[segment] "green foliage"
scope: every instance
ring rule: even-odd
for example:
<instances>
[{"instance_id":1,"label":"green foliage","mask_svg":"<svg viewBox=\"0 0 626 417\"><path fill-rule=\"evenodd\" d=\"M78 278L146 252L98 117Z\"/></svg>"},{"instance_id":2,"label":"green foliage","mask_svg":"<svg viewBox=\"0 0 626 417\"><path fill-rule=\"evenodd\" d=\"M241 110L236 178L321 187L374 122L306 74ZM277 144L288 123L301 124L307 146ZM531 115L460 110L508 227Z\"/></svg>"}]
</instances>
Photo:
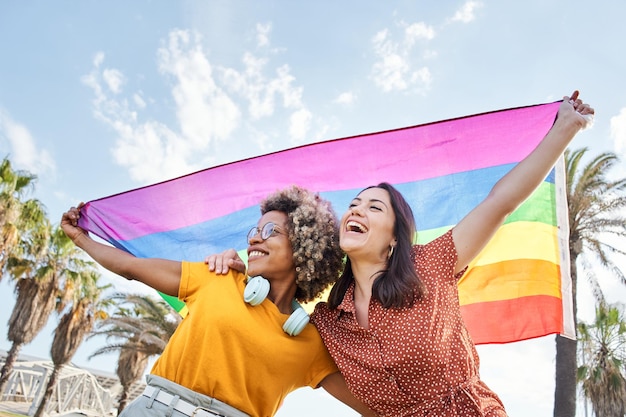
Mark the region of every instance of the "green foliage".
<instances>
[{"instance_id":1,"label":"green foliage","mask_svg":"<svg viewBox=\"0 0 626 417\"><path fill-rule=\"evenodd\" d=\"M48 321L50 315L56 310L62 316L51 347L51 354L56 366L61 366L69 360L97 321L108 317L106 310L110 305L110 300L101 297L110 286L99 284L100 274L94 262L86 260L84 253L73 244L60 227L52 227L42 204L37 199L27 199L28 192L33 192L36 176L24 171L14 170L8 158L4 158L0 164L0 269L3 276L8 276L15 283L16 301L9 323L8 338L13 344L0 374L0 392L6 382L21 346L31 342Z\"/></svg>"},{"instance_id":2,"label":"green foliage","mask_svg":"<svg viewBox=\"0 0 626 417\"><path fill-rule=\"evenodd\" d=\"M610 417L623 417L626 412L626 378L624 365L626 358L626 319L624 315L623 306L600 304L596 309L596 316L594 322L590 324L582 323L578 324L579 336L579 360L582 365L578 367L577 374L578 380L582 387L582 392L590 401L596 415Z\"/></svg>"},{"instance_id":3,"label":"green foliage","mask_svg":"<svg viewBox=\"0 0 626 417\"><path fill-rule=\"evenodd\" d=\"M572 302L575 321L577 312L576 297L580 263L580 274L590 283L595 298L600 302L604 302L604 295L593 271L596 264L592 261L596 260L626 286L626 277L614 262L613 257L626 255L623 244L617 245L612 242L622 242L626 236L626 192L626 178L614 180L609 178L609 172L620 160L614 153L606 152L593 157L588 163L582 163L588 149L582 148L575 150L565 150L566 185L569 219L569 232L570 268L572 284ZM554 417L568 417L575 415L576 401L576 394L577 342L557 335Z\"/></svg>"}]
</instances>

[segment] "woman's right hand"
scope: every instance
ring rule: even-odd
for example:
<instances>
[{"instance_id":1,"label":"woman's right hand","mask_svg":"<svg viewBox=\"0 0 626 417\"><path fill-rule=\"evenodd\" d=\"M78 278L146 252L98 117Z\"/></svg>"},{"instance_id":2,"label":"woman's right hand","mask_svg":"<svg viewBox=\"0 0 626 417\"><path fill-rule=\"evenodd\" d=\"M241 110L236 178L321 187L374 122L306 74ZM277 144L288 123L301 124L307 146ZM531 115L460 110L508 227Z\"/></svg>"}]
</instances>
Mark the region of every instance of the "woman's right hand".
<instances>
[{"instance_id":1,"label":"woman's right hand","mask_svg":"<svg viewBox=\"0 0 626 417\"><path fill-rule=\"evenodd\" d=\"M226 274L231 268L242 273L246 273L247 269L245 264L234 249L228 249L221 253L208 256L205 258L205 262L208 266L210 271L214 272L217 274Z\"/></svg>"}]
</instances>

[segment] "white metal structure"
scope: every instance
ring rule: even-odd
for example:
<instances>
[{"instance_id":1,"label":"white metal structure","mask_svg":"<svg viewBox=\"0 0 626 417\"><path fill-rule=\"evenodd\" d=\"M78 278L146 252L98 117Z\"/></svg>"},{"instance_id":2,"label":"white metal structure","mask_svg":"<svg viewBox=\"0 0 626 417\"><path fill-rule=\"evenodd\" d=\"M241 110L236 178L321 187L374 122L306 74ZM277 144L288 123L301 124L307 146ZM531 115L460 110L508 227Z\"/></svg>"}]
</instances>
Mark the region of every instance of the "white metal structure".
<instances>
[{"instance_id":1,"label":"white metal structure","mask_svg":"<svg viewBox=\"0 0 626 417\"><path fill-rule=\"evenodd\" d=\"M68 365L62 368L52 394L45 411L50 416L74 415L97 416L114 416L116 412L116 404L110 390L103 388L94 375L85 370ZM53 368L53 363L44 361L21 362L17 361L4 391L0 395L0 401L31 403L27 415L33 416L44 394L49 376Z\"/></svg>"}]
</instances>

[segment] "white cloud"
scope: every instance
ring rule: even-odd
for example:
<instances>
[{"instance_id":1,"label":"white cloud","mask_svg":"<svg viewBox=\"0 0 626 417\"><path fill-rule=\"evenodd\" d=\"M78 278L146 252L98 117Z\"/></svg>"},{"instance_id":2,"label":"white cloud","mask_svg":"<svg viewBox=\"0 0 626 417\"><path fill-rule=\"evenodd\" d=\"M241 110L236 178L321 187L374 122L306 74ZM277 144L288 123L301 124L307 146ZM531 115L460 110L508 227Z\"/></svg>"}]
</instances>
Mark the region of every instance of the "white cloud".
<instances>
[{"instance_id":1,"label":"white cloud","mask_svg":"<svg viewBox=\"0 0 626 417\"><path fill-rule=\"evenodd\" d=\"M220 68L222 76L221 81L225 89L244 100L247 104L248 115L252 124L270 117L280 118L288 110L288 132L292 141L299 142L305 139L312 128L314 118L312 113L305 105L302 98L303 94L303 87L295 84L296 78L291 72L289 65L284 64L275 68L273 76L269 67L271 63L269 59L245 52L242 59L243 69L239 70L232 68ZM258 136L253 133L254 140L261 149L267 149L269 135Z\"/></svg>"},{"instance_id":2,"label":"white cloud","mask_svg":"<svg viewBox=\"0 0 626 417\"><path fill-rule=\"evenodd\" d=\"M300 142L307 138L306 136L311 127L312 114L307 110L303 108L292 113L290 119L290 123L289 132L292 139L298 142Z\"/></svg>"},{"instance_id":3,"label":"white cloud","mask_svg":"<svg viewBox=\"0 0 626 417\"><path fill-rule=\"evenodd\" d=\"M271 32L272 27L271 23L263 24L257 23L256 27L257 37L256 35L257 41L257 46L262 47L269 46L270 42L269 39L269 35Z\"/></svg>"},{"instance_id":4,"label":"white cloud","mask_svg":"<svg viewBox=\"0 0 626 417\"><path fill-rule=\"evenodd\" d=\"M409 25L400 24L404 29L401 41L394 41L390 29L379 31L372 39L372 45L377 58L372 69L372 78L375 84L385 92L398 91L404 91L411 88L417 91L423 91L429 89L432 79L429 69L425 66L419 67L413 49L419 41L431 41L435 36L435 30L422 22ZM433 51L428 51L429 56L433 55Z\"/></svg>"},{"instance_id":5,"label":"white cloud","mask_svg":"<svg viewBox=\"0 0 626 417\"><path fill-rule=\"evenodd\" d=\"M128 168L131 177L140 182L148 183L170 178L193 171L195 167L188 162L186 146L178 135L166 126L156 121L151 121L131 126L119 123L117 130L119 136L112 151L117 163ZM181 145L179 149L175 149L177 145Z\"/></svg>"},{"instance_id":6,"label":"white cloud","mask_svg":"<svg viewBox=\"0 0 626 417\"><path fill-rule=\"evenodd\" d=\"M438 52L427 45L438 35L434 27L423 22L409 23L400 20L393 29L386 28L380 31L372 38L372 48L377 58L372 67L371 77L375 84L384 92L401 91L423 93L429 89L434 79L428 66L424 62L438 57ZM455 13L453 17L446 20L446 23L457 22L468 23L476 19L475 11L483 6L482 2L469 0L465 2ZM402 30L400 34L395 33L398 28Z\"/></svg>"},{"instance_id":7,"label":"white cloud","mask_svg":"<svg viewBox=\"0 0 626 417\"><path fill-rule=\"evenodd\" d=\"M422 22L418 22L410 25L405 29L405 44L409 47L413 46L416 41L422 39L429 40L433 39L435 35L435 31L432 27L428 26Z\"/></svg>"},{"instance_id":8,"label":"white cloud","mask_svg":"<svg viewBox=\"0 0 626 417\"><path fill-rule=\"evenodd\" d=\"M105 79L104 73L122 75L120 71L100 68L104 63L104 54L98 52L93 61L93 70L82 78L82 82L93 90L95 96L92 102L94 110L94 116L112 128L118 136L112 151L115 161L129 170L131 178L139 182L145 183L154 182L189 172L191 168L175 152L184 152L185 146L177 147L173 144L182 141L173 131L153 121L148 121L141 125L138 121L138 113L123 97L117 98L110 97L108 93L113 92ZM133 95L136 107L141 108L136 99L137 95Z\"/></svg>"},{"instance_id":9,"label":"white cloud","mask_svg":"<svg viewBox=\"0 0 626 417\"><path fill-rule=\"evenodd\" d=\"M105 54L99 53L94 58L92 71L83 78L83 83L92 88L95 95L93 102L95 116L116 131L117 137L112 153L117 163L127 168L134 180L144 183L148 183L178 176L205 167L206 160L200 157L213 141L227 138L239 124L241 114L236 104L215 82L211 65L201 48L200 38L185 31L171 31L167 40L157 52L159 71L173 79L172 95L180 131L176 131L164 124L154 120L141 121L142 111L147 110L147 102L140 92L129 93L130 101L121 95L125 77L121 71L111 68L103 68Z\"/></svg>"},{"instance_id":10,"label":"white cloud","mask_svg":"<svg viewBox=\"0 0 626 417\"><path fill-rule=\"evenodd\" d=\"M95 54L93 62L93 65L98 67L101 66L104 61L105 56L103 52L101 51L100 51Z\"/></svg>"},{"instance_id":11,"label":"white cloud","mask_svg":"<svg viewBox=\"0 0 626 417\"><path fill-rule=\"evenodd\" d=\"M469 0L471 1L466 1L450 20L456 22L468 23L475 20L475 10L483 6L482 2Z\"/></svg>"},{"instance_id":12,"label":"white cloud","mask_svg":"<svg viewBox=\"0 0 626 417\"><path fill-rule=\"evenodd\" d=\"M304 107L302 100L303 86L295 87L291 84L295 79L295 77L291 75L289 65L282 65L277 70L277 77L270 81L270 91L278 93L283 98L283 106L288 109Z\"/></svg>"},{"instance_id":13,"label":"white cloud","mask_svg":"<svg viewBox=\"0 0 626 417\"><path fill-rule=\"evenodd\" d=\"M339 104L350 105L354 103L355 103L357 98L355 93L351 92L342 92L334 101L334 102Z\"/></svg>"},{"instance_id":14,"label":"white cloud","mask_svg":"<svg viewBox=\"0 0 626 417\"><path fill-rule=\"evenodd\" d=\"M125 81L123 74L119 71L115 69L105 69L102 74L104 80L109 89L112 93L117 94L121 93L122 87Z\"/></svg>"},{"instance_id":15,"label":"white cloud","mask_svg":"<svg viewBox=\"0 0 626 417\"><path fill-rule=\"evenodd\" d=\"M235 129L239 122L240 112L235 103L215 82L212 75L212 67L202 50L199 36L193 36L187 31L176 30L170 33L168 44L159 49L158 53L159 61L159 69L164 73L174 77L175 85L172 92L176 103L178 120L186 143L190 142L191 147L201 149L213 139L224 139Z\"/></svg>"},{"instance_id":16,"label":"white cloud","mask_svg":"<svg viewBox=\"0 0 626 417\"><path fill-rule=\"evenodd\" d=\"M145 101L140 93L137 93L133 94L133 100L136 106L140 109L144 109L146 106L147 105Z\"/></svg>"},{"instance_id":17,"label":"white cloud","mask_svg":"<svg viewBox=\"0 0 626 417\"><path fill-rule=\"evenodd\" d=\"M622 108L617 116L613 116L610 120L610 133L611 137L614 141L615 145L615 149L617 153L620 153L622 158L626 158L626 108Z\"/></svg>"},{"instance_id":18,"label":"white cloud","mask_svg":"<svg viewBox=\"0 0 626 417\"><path fill-rule=\"evenodd\" d=\"M432 81L432 77L430 71L427 67L423 67L418 70L413 72L410 79L412 84L430 85Z\"/></svg>"},{"instance_id":19,"label":"white cloud","mask_svg":"<svg viewBox=\"0 0 626 417\"><path fill-rule=\"evenodd\" d=\"M254 120L258 120L264 117L271 116L274 112L275 107L274 96L269 90L263 75L264 68L267 63L267 59L254 57L251 53L245 53L243 57L244 70L241 72L231 68L226 68L222 70L223 77L222 78L226 88L244 98L248 103L248 110L250 117Z\"/></svg>"},{"instance_id":20,"label":"white cloud","mask_svg":"<svg viewBox=\"0 0 626 417\"><path fill-rule=\"evenodd\" d=\"M92 72L83 77L83 83L94 91L94 115L115 131L117 136L112 152L116 162L127 169L134 180L144 183L154 182L174 177L206 167L208 161L215 163L216 156L206 156L211 149L210 144L230 137L236 129L245 128L251 139L263 150L271 150L271 139L288 135L296 142L304 140L312 129L314 118L312 113L303 103L303 88L298 86L289 66L285 64L272 67L270 59L277 51L265 51L270 57L243 52L241 68L227 68L212 65L202 47L202 39L196 32L173 29L157 51L158 70L170 80L178 129L148 117L148 113L153 102L140 91L134 92L122 91L128 84L125 75L118 69L106 67L104 53L95 54ZM271 26L258 24L257 29L259 45L268 45ZM277 123L267 122L263 125L262 120L275 116ZM246 115L239 109L242 104ZM264 130L263 136L257 133Z\"/></svg>"},{"instance_id":21,"label":"white cloud","mask_svg":"<svg viewBox=\"0 0 626 417\"><path fill-rule=\"evenodd\" d=\"M248 52L244 54L243 59L244 68L242 72L232 68L222 68L222 81L228 90L238 95L247 101L249 114L253 121L274 115L278 102L282 104L283 109L300 109L304 107L302 100L302 87L294 86L295 77L290 72L289 65L282 65L276 69L276 77L268 78L263 74L269 61L265 58L259 58Z\"/></svg>"},{"instance_id":22,"label":"white cloud","mask_svg":"<svg viewBox=\"0 0 626 417\"><path fill-rule=\"evenodd\" d=\"M33 174L40 176L44 174L54 174L55 170L55 163L49 152L45 149L41 149L36 145L35 141L27 127L15 121L5 112L0 110L0 139L6 139L10 148L9 157L14 168L28 171Z\"/></svg>"}]
</instances>

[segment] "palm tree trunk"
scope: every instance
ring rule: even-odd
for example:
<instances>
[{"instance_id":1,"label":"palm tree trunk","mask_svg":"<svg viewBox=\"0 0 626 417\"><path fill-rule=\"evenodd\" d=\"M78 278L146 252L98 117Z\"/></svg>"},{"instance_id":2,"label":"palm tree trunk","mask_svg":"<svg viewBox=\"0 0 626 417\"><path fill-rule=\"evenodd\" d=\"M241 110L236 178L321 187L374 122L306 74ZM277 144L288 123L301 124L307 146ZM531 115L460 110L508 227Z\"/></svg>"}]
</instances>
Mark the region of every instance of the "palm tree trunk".
<instances>
[{"instance_id":1,"label":"palm tree trunk","mask_svg":"<svg viewBox=\"0 0 626 417\"><path fill-rule=\"evenodd\" d=\"M554 412L553 417L573 417L576 413L577 363L577 341L557 335L556 340L555 388L554 403ZM577 266L576 262L582 248L582 241L576 239L573 243L570 237L570 275L572 283L572 303L573 309L574 329L577 329Z\"/></svg>"},{"instance_id":2,"label":"palm tree trunk","mask_svg":"<svg viewBox=\"0 0 626 417\"><path fill-rule=\"evenodd\" d=\"M14 342L11 347L7 355L5 363L2 368L0 372L0 396L1 396L5 388L9 378L11 374L15 363L22 346L22 343L16 343Z\"/></svg>"},{"instance_id":3,"label":"palm tree trunk","mask_svg":"<svg viewBox=\"0 0 626 417\"><path fill-rule=\"evenodd\" d=\"M557 335L556 338L556 372L554 404L554 417L571 417L576 415L576 386L577 360L576 356L577 348L577 341Z\"/></svg>"},{"instance_id":4,"label":"palm tree trunk","mask_svg":"<svg viewBox=\"0 0 626 417\"><path fill-rule=\"evenodd\" d=\"M33 417L43 417L45 409L53 393L54 388L57 382L60 371L63 365L59 366L54 366L52 373L51 373L47 383L45 392Z\"/></svg>"},{"instance_id":5,"label":"palm tree trunk","mask_svg":"<svg viewBox=\"0 0 626 417\"><path fill-rule=\"evenodd\" d=\"M130 386L122 386L122 391L120 395L118 407L118 414L119 416L128 403L128 395L130 388Z\"/></svg>"}]
</instances>

